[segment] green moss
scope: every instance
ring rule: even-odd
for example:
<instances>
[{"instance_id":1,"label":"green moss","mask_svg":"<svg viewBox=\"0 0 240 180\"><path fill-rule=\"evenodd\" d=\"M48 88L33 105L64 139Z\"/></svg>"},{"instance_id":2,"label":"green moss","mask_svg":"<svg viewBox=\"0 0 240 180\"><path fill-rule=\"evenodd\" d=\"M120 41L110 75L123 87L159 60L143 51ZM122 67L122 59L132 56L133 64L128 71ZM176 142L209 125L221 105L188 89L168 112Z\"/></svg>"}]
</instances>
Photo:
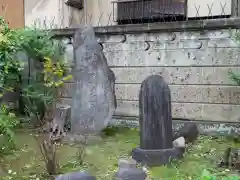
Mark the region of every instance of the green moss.
<instances>
[{"instance_id":1,"label":"green moss","mask_svg":"<svg viewBox=\"0 0 240 180\"><path fill-rule=\"evenodd\" d=\"M107 131L112 136L105 137L102 142L87 147L85 160L83 165L79 164L76 158L77 146L61 146L58 150L59 161L61 166L61 173L72 171L85 170L97 176L98 179L106 180L110 180L116 171L119 158L127 158L130 156L131 150L137 146L139 141L138 130L134 129L108 128ZM185 156L181 161L174 162L167 166L157 167L150 169L150 175L156 179L182 180L191 179L195 180L200 178L204 169L217 176L217 179L224 179L225 176L233 172L216 168L216 163L222 155L226 148L232 146L240 147L240 144L237 144L233 141L223 137L217 137L219 138L201 136L196 143L191 146ZM17 133L17 147L20 149L13 154L14 155L5 156L3 163L6 169L11 170L16 173L17 178L13 179L24 179L24 176L29 179L34 178L46 179L43 161L34 138L30 133Z\"/></svg>"}]
</instances>

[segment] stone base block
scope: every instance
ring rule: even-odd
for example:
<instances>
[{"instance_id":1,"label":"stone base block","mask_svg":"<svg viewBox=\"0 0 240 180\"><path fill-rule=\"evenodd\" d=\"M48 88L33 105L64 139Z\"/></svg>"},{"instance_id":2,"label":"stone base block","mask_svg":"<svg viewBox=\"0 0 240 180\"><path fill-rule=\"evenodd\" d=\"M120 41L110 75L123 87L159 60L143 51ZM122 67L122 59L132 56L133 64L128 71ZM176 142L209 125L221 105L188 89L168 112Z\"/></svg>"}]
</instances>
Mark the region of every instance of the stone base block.
<instances>
[{"instance_id":1,"label":"stone base block","mask_svg":"<svg viewBox=\"0 0 240 180\"><path fill-rule=\"evenodd\" d=\"M183 153L185 152L185 148L178 148L166 149L148 150L143 149L139 148L135 148L132 152L132 158L136 160L139 163L150 166L160 166L162 165L169 164L172 159L179 159L183 157Z\"/></svg>"}]
</instances>

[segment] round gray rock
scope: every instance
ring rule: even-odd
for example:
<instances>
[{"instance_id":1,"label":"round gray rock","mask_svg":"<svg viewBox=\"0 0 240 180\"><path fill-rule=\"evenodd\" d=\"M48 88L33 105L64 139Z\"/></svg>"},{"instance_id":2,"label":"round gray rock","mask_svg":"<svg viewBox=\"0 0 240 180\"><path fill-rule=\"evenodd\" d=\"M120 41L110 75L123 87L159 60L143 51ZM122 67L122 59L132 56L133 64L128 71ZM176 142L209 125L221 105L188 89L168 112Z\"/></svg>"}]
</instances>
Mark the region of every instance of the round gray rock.
<instances>
[{"instance_id":1,"label":"round gray rock","mask_svg":"<svg viewBox=\"0 0 240 180\"><path fill-rule=\"evenodd\" d=\"M69 173L57 176L55 179L56 180L96 180L96 177L92 176L85 172L72 172L70 173Z\"/></svg>"}]
</instances>

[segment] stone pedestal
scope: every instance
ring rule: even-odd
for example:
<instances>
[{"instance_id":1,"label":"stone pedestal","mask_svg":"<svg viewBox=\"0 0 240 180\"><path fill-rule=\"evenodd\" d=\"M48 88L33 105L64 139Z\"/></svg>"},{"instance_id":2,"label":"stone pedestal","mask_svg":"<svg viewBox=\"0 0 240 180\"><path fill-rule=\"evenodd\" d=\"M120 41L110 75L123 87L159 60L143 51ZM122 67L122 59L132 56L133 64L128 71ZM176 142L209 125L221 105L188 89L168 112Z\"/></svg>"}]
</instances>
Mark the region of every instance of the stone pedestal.
<instances>
[{"instance_id":1,"label":"stone pedestal","mask_svg":"<svg viewBox=\"0 0 240 180\"><path fill-rule=\"evenodd\" d=\"M132 156L137 162L148 165L149 166L159 166L167 164L173 159L177 159L181 158L184 152L185 151L181 148L162 149L150 150L148 150L140 148L134 148L132 152Z\"/></svg>"},{"instance_id":2,"label":"stone pedestal","mask_svg":"<svg viewBox=\"0 0 240 180\"><path fill-rule=\"evenodd\" d=\"M161 76L154 75L147 78L147 79L142 82L139 97L139 110L140 140L140 148L135 148L132 152L132 157L137 161L150 166L156 166L165 164L169 163L171 159L176 158L180 158L184 152L178 148L173 148L172 139L172 126L171 103L171 94L168 85Z\"/></svg>"}]
</instances>

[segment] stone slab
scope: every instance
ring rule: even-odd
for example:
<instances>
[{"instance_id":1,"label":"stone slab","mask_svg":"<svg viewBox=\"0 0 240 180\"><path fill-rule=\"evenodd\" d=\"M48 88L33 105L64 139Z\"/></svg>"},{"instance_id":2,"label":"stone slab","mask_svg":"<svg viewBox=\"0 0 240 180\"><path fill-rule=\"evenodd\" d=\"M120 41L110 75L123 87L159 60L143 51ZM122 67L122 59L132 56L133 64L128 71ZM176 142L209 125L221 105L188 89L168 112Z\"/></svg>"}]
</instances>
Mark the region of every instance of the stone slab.
<instances>
[{"instance_id":1,"label":"stone slab","mask_svg":"<svg viewBox=\"0 0 240 180\"><path fill-rule=\"evenodd\" d=\"M174 120L173 121L173 129L174 131L178 131L178 129L182 128L185 124L189 124L190 121L190 123L195 122L198 128L199 134L203 135L212 136L217 136L221 135L226 136L235 136L240 134L240 127L239 123L223 122L203 121L193 121L176 119ZM139 127L139 124L138 117L130 116L115 116L112 122L111 121L111 125L121 127L127 127L134 128Z\"/></svg>"},{"instance_id":2,"label":"stone slab","mask_svg":"<svg viewBox=\"0 0 240 180\"><path fill-rule=\"evenodd\" d=\"M230 79L228 74L230 70L240 73L240 67L123 67L119 68L112 68L115 74L116 78L116 83L126 84L127 83L134 83L132 84L140 83L148 76L155 74L162 75L166 81L171 85L171 84L200 85L234 85L235 83Z\"/></svg>"},{"instance_id":3,"label":"stone slab","mask_svg":"<svg viewBox=\"0 0 240 180\"><path fill-rule=\"evenodd\" d=\"M172 98L172 102L180 102L201 103L210 103L231 104L240 104L240 90L239 86L231 86L211 85L170 85L170 87ZM140 88L140 84L117 84L116 87L116 93L117 99L122 100L120 99L127 100L138 100L138 97Z\"/></svg>"},{"instance_id":4,"label":"stone slab","mask_svg":"<svg viewBox=\"0 0 240 180\"><path fill-rule=\"evenodd\" d=\"M239 122L240 120L240 116L239 112L240 106L238 105L211 104L189 103L172 103L172 117L178 119L186 119L199 120L227 122ZM136 116L138 116L138 101L134 101L118 100L118 106L116 110L115 115Z\"/></svg>"},{"instance_id":5,"label":"stone slab","mask_svg":"<svg viewBox=\"0 0 240 180\"><path fill-rule=\"evenodd\" d=\"M240 117L239 113L240 105L220 104L212 104L190 103L172 103L172 117L176 119L187 119L205 121L227 122L238 122L240 121ZM115 112L115 115L122 116L134 116L134 117L138 116L138 101L117 100L117 108ZM71 102L71 98L61 98L61 103L66 104L70 104Z\"/></svg>"},{"instance_id":6,"label":"stone slab","mask_svg":"<svg viewBox=\"0 0 240 180\"><path fill-rule=\"evenodd\" d=\"M172 98L172 102L179 102L202 103L210 103L231 104L240 104L240 90L239 86L231 86L211 85L170 85L170 87ZM126 100L137 101L139 96L140 84L119 84L115 85L116 98L119 100ZM71 92L74 84L72 83L65 83L63 88L62 88L60 92L61 96L67 98L72 97Z\"/></svg>"},{"instance_id":7,"label":"stone slab","mask_svg":"<svg viewBox=\"0 0 240 180\"><path fill-rule=\"evenodd\" d=\"M125 51L120 50L116 51L110 50L105 49L105 54L108 60L109 66L114 67L131 66L176 66L174 67L183 66L230 66L239 65L240 52L238 48L212 48L192 49L170 50L149 49L148 51L144 51L147 45L144 45L143 50ZM155 45L153 43L149 43L150 47L154 48Z\"/></svg>"}]
</instances>

